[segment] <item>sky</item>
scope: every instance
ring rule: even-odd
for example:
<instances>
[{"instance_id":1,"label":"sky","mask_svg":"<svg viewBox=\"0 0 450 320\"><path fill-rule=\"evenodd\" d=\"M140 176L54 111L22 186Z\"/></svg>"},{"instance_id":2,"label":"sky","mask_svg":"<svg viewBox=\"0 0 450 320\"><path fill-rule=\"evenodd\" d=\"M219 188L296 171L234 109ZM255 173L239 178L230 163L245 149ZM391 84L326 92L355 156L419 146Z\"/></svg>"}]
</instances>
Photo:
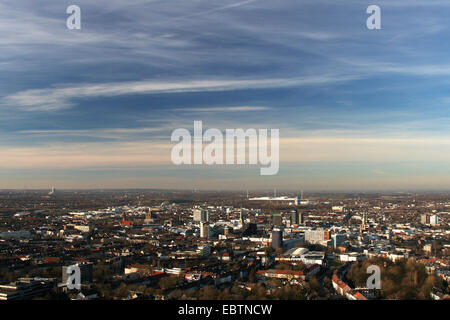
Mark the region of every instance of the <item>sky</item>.
<instances>
[{"instance_id":1,"label":"sky","mask_svg":"<svg viewBox=\"0 0 450 320\"><path fill-rule=\"evenodd\" d=\"M450 186L450 21L450 2L446 0L277 0L75 0L1 0L0 6L0 188L131 188L201 189L224 190L288 189L293 190L448 190ZM175 166L171 161L171 133L178 128L192 129L195 120L202 121L204 128L263 128L280 130L280 169L276 176L260 176L260 165ZM373 3L381 7L381 31L366 28L367 7ZM68 30L66 8L74 3L81 8L81 30Z\"/></svg>"}]
</instances>

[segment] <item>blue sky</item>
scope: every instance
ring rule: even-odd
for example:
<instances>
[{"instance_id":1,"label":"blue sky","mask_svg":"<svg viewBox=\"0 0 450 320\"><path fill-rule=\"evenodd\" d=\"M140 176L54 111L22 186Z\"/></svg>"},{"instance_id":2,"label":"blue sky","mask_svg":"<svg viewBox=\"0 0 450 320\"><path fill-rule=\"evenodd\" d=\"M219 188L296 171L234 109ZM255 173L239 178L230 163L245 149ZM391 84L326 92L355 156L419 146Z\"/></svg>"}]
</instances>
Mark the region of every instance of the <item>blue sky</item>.
<instances>
[{"instance_id":1,"label":"blue sky","mask_svg":"<svg viewBox=\"0 0 450 320\"><path fill-rule=\"evenodd\" d=\"M0 149L3 159L0 163L0 188L45 188L53 184L58 188L118 188L123 187L225 189L307 189L311 190L446 189L450 186L450 116L450 58L449 1L383 0L370 1L288 0L273 1L265 0L170 0L158 1L118 0L80 1L3 0L0 4ZM170 135L175 128L192 128L194 120L202 120L205 128L280 128L280 170L277 176L259 177L259 166L177 167L170 162ZM366 29L366 8L371 4L380 5L382 12L382 30ZM66 29L66 8L72 4L80 5L82 13L82 30Z\"/></svg>"}]
</instances>

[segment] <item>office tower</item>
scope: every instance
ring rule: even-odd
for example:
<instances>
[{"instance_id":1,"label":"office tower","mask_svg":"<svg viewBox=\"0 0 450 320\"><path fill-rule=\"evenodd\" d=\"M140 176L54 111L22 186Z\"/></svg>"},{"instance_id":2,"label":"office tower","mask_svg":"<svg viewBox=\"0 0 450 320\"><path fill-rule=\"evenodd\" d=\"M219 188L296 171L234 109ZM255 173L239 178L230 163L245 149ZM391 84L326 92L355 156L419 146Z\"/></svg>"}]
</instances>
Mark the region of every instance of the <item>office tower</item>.
<instances>
[{"instance_id":1,"label":"office tower","mask_svg":"<svg viewBox=\"0 0 450 320\"><path fill-rule=\"evenodd\" d=\"M208 238L208 236L209 230L208 223L203 221L201 222L200 223L200 237L203 238Z\"/></svg>"},{"instance_id":2,"label":"office tower","mask_svg":"<svg viewBox=\"0 0 450 320\"><path fill-rule=\"evenodd\" d=\"M193 220L196 222L205 222L209 221L209 213L207 210L199 209L194 209L193 212Z\"/></svg>"},{"instance_id":3,"label":"office tower","mask_svg":"<svg viewBox=\"0 0 450 320\"><path fill-rule=\"evenodd\" d=\"M200 222L201 220L201 210L199 209L194 209L193 212L193 220L196 222Z\"/></svg>"},{"instance_id":4,"label":"office tower","mask_svg":"<svg viewBox=\"0 0 450 320\"><path fill-rule=\"evenodd\" d=\"M299 215L299 224L304 224L305 222L305 220L303 212L300 212Z\"/></svg>"},{"instance_id":5,"label":"office tower","mask_svg":"<svg viewBox=\"0 0 450 320\"><path fill-rule=\"evenodd\" d=\"M426 214L422 214L421 217L421 223L424 224L429 224L430 222L430 216Z\"/></svg>"},{"instance_id":6,"label":"office tower","mask_svg":"<svg viewBox=\"0 0 450 320\"><path fill-rule=\"evenodd\" d=\"M291 210L291 225L298 225L299 223L299 215L298 210Z\"/></svg>"},{"instance_id":7,"label":"office tower","mask_svg":"<svg viewBox=\"0 0 450 320\"><path fill-rule=\"evenodd\" d=\"M422 214L421 217L421 222L422 224L431 225L433 226L439 224L439 218L435 213L434 215L428 214Z\"/></svg>"},{"instance_id":8,"label":"office tower","mask_svg":"<svg viewBox=\"0 0 450 320\"><path fill-rule=\"evenodd\" d=\"M345 242L346 238L346 236L342 234L334 234L331 236L332 244L333 248L336 248Z\"/></svg>"},{"instance_id":9,"label":"office tower","mask_svg":"<svg viewBox=\"0 0 450 320\"><path fill-rule=\"evenodd\" d=\"M273 225L277 227L281 227L282 225L282 217L281 213L273 213L272 216L272 221Z\"/></svg>"},{"instance_id":10,"label":"office tower","mask_svg":"<svg viewBox=\"0 0 450 320\"><path fill-rule=\"evenodd\" d=\"M429 224L433 226L439 224L439 219L437 215L431 215L429 218Z\"/></svg>"},{"instance_id":11,"label":"office tower","mask_svg":"<svg viewBox=\"0 0 450 320\"><path fill-rule=\"evenodd\" d=\"M279 228L274 228L272 231L272 248L277 249L281 248L283 247L282 230Z\"/></svg>"},{"instance_id":12,"label":"office tower","mask_svg":"<svg viewBox=\"0 0 450 320\"><path fill-rule=\"evenodd\" d=\"M85 263L79 263L69 266L63 266L62 269L62 284L66 284L69 278L70 274L68 274L68 268L71 267L78 267L80 270L80 276L81 284L94 282L93 281L93 263L87 262L83 262Z\"/></svg>"}]
</instances>

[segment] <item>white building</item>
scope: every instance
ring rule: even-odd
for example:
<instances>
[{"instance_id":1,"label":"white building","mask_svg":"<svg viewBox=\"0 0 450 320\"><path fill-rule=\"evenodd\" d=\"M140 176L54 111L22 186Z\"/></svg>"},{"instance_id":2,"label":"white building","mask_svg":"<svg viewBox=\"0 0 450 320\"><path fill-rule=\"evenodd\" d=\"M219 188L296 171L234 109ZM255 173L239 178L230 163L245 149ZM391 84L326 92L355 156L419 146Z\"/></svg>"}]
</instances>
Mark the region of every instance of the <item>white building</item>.
<instances>
[{"instance_id":1,"label":"white building","mask_svg":"<svg viewBox=\"0 0 450 320\"><path fill-rule=\"evenodd\" d=\"M328 235L327 237L328 232L323 229L318 229L316 230L306 230L305 233L305 241L309 243L321 243L328 240Z\"/></svg>"}]
</instances>

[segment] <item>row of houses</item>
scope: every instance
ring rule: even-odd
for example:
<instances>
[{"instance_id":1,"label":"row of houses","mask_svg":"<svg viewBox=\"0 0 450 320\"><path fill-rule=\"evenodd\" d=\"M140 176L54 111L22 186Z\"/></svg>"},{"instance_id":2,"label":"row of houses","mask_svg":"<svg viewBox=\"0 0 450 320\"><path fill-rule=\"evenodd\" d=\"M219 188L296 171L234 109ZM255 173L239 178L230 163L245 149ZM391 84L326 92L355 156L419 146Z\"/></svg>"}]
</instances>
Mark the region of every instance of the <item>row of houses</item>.
<instances>
[{"instance_id":1,"label":"row of houses","mask_svg":"<svg viewBox=\"0 0 450 320\"><path fill-rule=\"evenodd\" d=\"M320 271L320 264L313 264L305 269L305 271L285 270L277 270L273 269L265 270L260 270L256 273L258 277L277 278L290 280L295 279L299 279L304 280L314 275Z\"/></svg>"},{"instance_id":2,"label":"row of houses","mask_svg":"<svg viewBox=\"0 0 450 320\"><path fill-rule=\"evenodd\" d=\"M353 289L345 282L340 279L337 273L335 273L332 278L332 283L333 287L339 295L346 297L349 300L370 300L366 296L367 294L368 297L368 293L364 293L366 294L365 296L362 291Z\"/></svg>"}]
</instances>

